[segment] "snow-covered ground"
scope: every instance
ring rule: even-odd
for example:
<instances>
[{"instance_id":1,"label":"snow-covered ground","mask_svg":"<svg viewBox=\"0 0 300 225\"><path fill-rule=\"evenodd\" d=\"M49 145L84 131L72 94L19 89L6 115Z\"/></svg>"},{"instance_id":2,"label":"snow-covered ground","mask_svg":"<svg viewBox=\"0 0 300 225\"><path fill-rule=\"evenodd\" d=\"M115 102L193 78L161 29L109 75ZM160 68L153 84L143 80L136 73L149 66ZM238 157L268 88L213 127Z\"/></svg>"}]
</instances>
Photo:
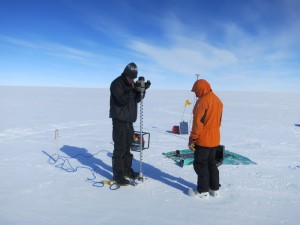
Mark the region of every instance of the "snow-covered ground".
<instances>
[{"instance_id":1,"label":"snow-covered ground","mask_svg":"<svg viewBox=\"0 0 300 225\"><path fill-rule=\"evenodd\" d=\"M258 165L221 165L220 170L221 187L219 198L200 199L189 197L186 193L188 188L195 187L196 176L191 166L179 167L171 160L164 157L162 153L178 149L186 149L189 135L173 135L169 131L180 122L186 100L195 101L191 91L161 90L149 89L144 102L144 131L151 133L150 149L143 151L143 174L149 178L137 187L127 186L114 191L107 186L102 187L92 185L105 179L111 179L111 157L113 149L111 134L112 130L111 121L108 117L109 105L109 89L0 87L0 181L0 225L41 225L66 224L79 225L83 224L136 225L160 224L169 225L195 224L212 225L298 225L300 220L300 128L293 125L300 122L300 93L216 92L224 103L224 110L222 128L222 142L228 150L246 156ZM59 161L55 164L48 156L58 153L67 160L63 166L67 169L76 168L76 172L68 172L59 168ZM192 106L187 106L183 119L190 123ZM135 152L134 168L139 169L139 153ZM54 138L56 128L59 132L58 140ZM138 131L139 119L135 124Z\"/></svg>"}]
</instances>

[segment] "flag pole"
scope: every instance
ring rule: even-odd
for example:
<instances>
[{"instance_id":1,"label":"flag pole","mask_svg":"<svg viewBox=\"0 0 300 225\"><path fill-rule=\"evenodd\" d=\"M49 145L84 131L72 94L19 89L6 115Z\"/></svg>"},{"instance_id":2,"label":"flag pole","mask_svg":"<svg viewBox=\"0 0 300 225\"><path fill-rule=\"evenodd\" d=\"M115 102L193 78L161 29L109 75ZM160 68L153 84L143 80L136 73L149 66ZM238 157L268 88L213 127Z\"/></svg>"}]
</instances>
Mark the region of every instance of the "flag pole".
<instances>
[{"instance_id":1,"label":"flag pole","mask_svg":"<svg viewBox=\"0 0 300 225\"><path fill-rule=\"evenodd\" d=\"M188 99L187 101L186 99L184 108L181 121L183 121L184 114L185 112L186 106L191 104L191 103Z\"/></svg>"}]
</instances>

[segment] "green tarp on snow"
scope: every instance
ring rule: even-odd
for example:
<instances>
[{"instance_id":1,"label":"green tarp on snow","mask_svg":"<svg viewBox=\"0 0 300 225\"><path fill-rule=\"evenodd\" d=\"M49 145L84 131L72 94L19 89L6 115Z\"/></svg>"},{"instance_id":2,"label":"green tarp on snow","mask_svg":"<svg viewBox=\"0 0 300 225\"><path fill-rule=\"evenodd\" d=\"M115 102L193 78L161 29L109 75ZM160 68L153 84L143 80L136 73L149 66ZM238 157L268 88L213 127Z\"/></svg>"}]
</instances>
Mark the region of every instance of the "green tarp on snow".
<instances>
[{"instance_id":1,"label":"green tarp on snow","mask_svg":"<svg viewBox=\"0 0 300 225\"><path fill-rule=\"evenodd\" d=\"M236 153L232 152L228 150L225 150L224 146L223 146L217 150L216 159L216 161L218 166L222 164L227 165L242 165L257 164L248 158ZM183 150L179 150L167 152L162 154L169 158L170 158L176 162L179 166L192 165L194 160L193 150L185 149Z\"/></svg>"}]
</instances>

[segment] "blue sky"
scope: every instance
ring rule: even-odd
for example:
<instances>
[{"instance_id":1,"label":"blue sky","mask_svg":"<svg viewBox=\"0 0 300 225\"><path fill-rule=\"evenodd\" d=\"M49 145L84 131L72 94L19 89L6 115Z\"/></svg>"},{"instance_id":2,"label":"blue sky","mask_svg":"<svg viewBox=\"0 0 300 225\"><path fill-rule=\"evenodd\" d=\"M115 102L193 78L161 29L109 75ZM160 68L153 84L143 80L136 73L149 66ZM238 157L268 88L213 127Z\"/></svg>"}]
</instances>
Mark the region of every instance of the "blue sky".
<instances>
[{"instance_id":1,"label":"blue sky","mask_svg":"<svg viewBox=\"0 0 300 225\"><path fill-rule=\"evenodd\" d=\"M139 75L152 82L152 88L185 89L190 90L198 74L211 83L213 89L224 90L242 90L299 91L300 79L300 0L249 0L245 1L235 0L183 0L56 0L2 0L0 10L0 85L53 86L80 87L108 87L113 79L120 75L126 65L131 62L135 62L139 70Z\"/></svg>"}]
</instances>

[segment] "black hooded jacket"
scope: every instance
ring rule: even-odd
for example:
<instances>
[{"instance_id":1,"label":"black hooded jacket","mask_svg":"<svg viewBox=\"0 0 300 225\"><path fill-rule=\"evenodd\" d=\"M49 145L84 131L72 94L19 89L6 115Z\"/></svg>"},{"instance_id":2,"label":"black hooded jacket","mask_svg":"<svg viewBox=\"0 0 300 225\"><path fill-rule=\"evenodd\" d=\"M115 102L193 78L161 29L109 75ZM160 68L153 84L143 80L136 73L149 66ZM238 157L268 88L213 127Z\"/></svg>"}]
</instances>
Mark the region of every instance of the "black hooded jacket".
<instances>
[{"instance_id":1,"label":"black hooded jacket","mask_svg":"<svg viewBox=\"0 0 300 225\"><path fill-rule=\"evenodd\" d=\"M141 93L138 91L134 90L133 86L127 82L124 72L122 75L118 77L111 83L110 90L111 95L110 96L110 108L109 117L123 122L135 122L137 118L137 105L141 100Z\"/></svg>"}]
</instances>

